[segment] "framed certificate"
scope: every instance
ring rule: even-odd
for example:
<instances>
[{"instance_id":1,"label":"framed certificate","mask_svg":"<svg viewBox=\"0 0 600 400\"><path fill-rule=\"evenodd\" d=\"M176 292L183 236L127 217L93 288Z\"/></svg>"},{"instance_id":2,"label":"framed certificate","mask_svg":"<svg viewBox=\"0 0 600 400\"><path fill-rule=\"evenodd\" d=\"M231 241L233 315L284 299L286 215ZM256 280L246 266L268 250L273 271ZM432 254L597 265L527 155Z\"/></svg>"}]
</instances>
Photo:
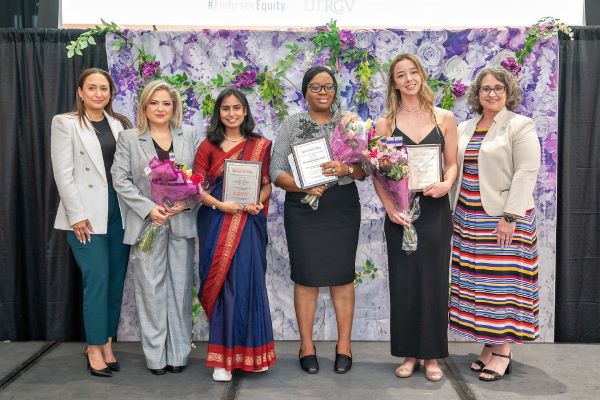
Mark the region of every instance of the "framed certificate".
<instances>
[{"instance_id":1,"label":"framed certificate","mask_svg":"<svg viewBox=\"0 0 600 400\"><path fill-rule=\"evenodd\" d=\"M291 145L292 153L302 190L329 183L337 182L338 176L323 176L322 171L321 164L327 162L332 161L331 151L327 139L323 138L312 139L297 143Z\"/></svg>"},{"instance_id":2,"label":"framed certificate","mask_svg":"<svg viewBox=\"0 0 600 400\"><path fill-rule=\"evenodd\" d=\"M442 167L441 144L429 144L427 145L407 145L409 171L409 189L413 191L421 191L428 186L434 183L441 182L442 178Z\"/></svg>"},{"instance_id":3,"label":"framed certificate","mask_svg":"<svg viewBox=\"0 0 600 400\"><path fill-rule=\"evenodd\" d=\"M232 201L239 205L244 206L253 203L257 204L260 200L260 190L262 162L256 161L232 160L225 160L224 165L223 201Z\"/></svg>"}]
</instances>

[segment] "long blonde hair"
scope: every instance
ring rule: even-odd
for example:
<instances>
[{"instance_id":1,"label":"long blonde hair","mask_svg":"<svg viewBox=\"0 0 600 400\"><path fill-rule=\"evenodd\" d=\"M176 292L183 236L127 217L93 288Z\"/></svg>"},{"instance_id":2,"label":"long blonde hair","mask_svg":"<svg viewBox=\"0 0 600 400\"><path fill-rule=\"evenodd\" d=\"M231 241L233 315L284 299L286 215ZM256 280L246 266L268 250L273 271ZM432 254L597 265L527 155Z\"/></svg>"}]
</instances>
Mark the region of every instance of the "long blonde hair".
<instances>
[{"instance_id":1,"label":"long blonde hair","mask_svg":"<svg viewBox=\"0 0 600 400\"><path fill-rule=\"evenodd\" d=\"M149 128L149 123L146 112L146 107L155 92L161 90L167 91L173 103L173 114L170 120L171 125L177 128L181 126L183 117L182 110L182 101L179 93L173 86L162 80L158 79L151 82L145 86L141 94L137 109L137 128L140 134L146 132Z\"/></svg>"},{"instance_id":2,"label":"long blonde hair","mask_svg":"<svg viewBox=\"0 0 600 400\"><path fill-rule=\"evenodd\" d=\"M410 60L416 67L422 81L418 94L420 102L420 107L431 112L432 121L435 122L435 117L434 112L435 108L434 101L435 95L427 83L427 75L423 66L418 57L409 53L404 53L396 56L392 61L389 68L387 88L386 105L387 113L385 114L386 124L391 133L394 125L394 119L401 107L402 103L402 98L399 89L395 88L394 75L394 70L397 63L404 60Z\"/></svg>"}]
</instances>

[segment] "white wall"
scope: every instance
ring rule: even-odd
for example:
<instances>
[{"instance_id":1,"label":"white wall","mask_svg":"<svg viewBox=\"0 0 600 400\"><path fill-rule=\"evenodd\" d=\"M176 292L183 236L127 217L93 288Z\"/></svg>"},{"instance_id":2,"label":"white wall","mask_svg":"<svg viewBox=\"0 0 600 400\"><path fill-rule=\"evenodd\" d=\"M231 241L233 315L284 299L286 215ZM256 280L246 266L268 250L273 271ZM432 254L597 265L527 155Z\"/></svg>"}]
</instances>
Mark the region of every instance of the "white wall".
<instances>
[{"instance_id":1,"label":"white wall","mask_svg":"<svg viewBox=\"0 0 600 400\"><path fill-rule=\"evenodd\" d=\"M474 0L168 0L62 0L62 24L66 27L100 24L100 17L107 21L113 21L122 26L168 26L171 30L178 27L238 27L267 28L312 27L326 23L331 19L336 19L340 27L438 27L527 26L544 16L555 17L570 25L583 25L584 0L508 0L496 1Z\"/></svg>"}]
</instances>

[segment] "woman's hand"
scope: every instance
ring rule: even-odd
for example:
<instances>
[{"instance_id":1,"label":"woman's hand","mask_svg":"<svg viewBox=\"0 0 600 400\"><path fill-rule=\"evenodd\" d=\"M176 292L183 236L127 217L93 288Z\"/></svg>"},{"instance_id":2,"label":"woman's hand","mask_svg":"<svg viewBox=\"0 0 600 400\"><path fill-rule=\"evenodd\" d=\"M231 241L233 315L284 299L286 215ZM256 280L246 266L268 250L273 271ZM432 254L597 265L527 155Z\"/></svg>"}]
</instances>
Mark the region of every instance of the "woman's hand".
<instances>
[{"instance_id":1,"label":"woman's hand","mask_svg":"<svg viewBox=\"0 0 600 400\"><path fill-rule=\"evenodd\" d=\"M218 202L217 207L220 211L226 213L235 214L243 211L243 208L237 204L231 201L226 201L228 202Z\"/></svg>"},{"instance_id":2,"label":"woman's hand","mask_svg":"<svg viewBox=\"0 0 600 400\"><path fill-rule=\"evenodd\" d=\"M327 187L326 185L321 185L308 189L303 190L304 193L311 195L322 196Z\"/></svg>"},{"instance_id":3,"label":"woman's hand","mask_svg":"<svg viewBox=\"0 0 600 400\"><path fill-rule=\"evenodd\" d=\"M73 231L78 241L79 241L83 244L91 241L91 235L93 231L90 221L86 219L76 223L72 225Z\"/></svg>"},{"instance_id":4,"label":"woman's hand","mask_svg":"<svg viewBox=\"0 0 600 400\"><path fill-rule=\"evenodd\" d=\"M256 215L262 211L264 207L262 203L255 204L253 203L245 207L243 207L248 214L252 215Z\"/></svg>"},{"instance_id":5,"label":"woman's hand","mask_svg":"<svg viewBox=\"0 0 600 400\"><path fill-rule=\"evenodd\" d=\"M151 220L155 223L160 225L164 224L168 220L171 215L164 206L155 206L151 211L149 215Z\"/></svg>"},{"instance_id":6,"label":"woman's hand","mask_svg":"<svg viewBox=\"0 0 600 400\"><path fill-rule=\"evenodd\" d=\"M165 203L164 206L165 210L172 216L177 214L189 207L185 201L176 201L173 206L174 207L168 207Z\"/></svg>"},{"instance_id":7,"label":"woman's hand","mask_svg":"<svg viewBox=\"0 0 600 400\"><path fill-rule=\"evenodd\" d=\"M322 171L323 176L345 176L349 175L349 166L346 164L336 160L320 164Z\"/></svg>"},{"instance_id":8,"label":"woman's hand","mask_svg":"<svg viewBox=\"0 0 600 400\"><path fill-rule=\"evenodd\" d=\"M451 190L452 184L445 182L438 182L430 185L426 187L423 191L423 195L428 196L435 198L440 198L447 194Z\"/></svg>"},{"instance_id":9,"label":"woman's hand","mask_svg":"<svg viewBox=\"0 0 600 400\"><path fill-rule=\"evenodd\" d=\"M388 216L393 223L401 225L405 227L410 227L412 222L406 215L398 211L394 208L392 209L386 209L386 212Z\"/></svg>"},{"instance_id":10,"label":"woman's hand","mask_svg":"<svg viewBox=\"0 0 600 400\"><path fill-rule=\"evenodd\" d=\"M513 236L516 226L516 222L508 222L503 219L505 218L500 218L495 229L494 229L492 233L495 233L497 237L497 242L498 246L505 247L512 243Z\"/></svg>"}]
</instances>

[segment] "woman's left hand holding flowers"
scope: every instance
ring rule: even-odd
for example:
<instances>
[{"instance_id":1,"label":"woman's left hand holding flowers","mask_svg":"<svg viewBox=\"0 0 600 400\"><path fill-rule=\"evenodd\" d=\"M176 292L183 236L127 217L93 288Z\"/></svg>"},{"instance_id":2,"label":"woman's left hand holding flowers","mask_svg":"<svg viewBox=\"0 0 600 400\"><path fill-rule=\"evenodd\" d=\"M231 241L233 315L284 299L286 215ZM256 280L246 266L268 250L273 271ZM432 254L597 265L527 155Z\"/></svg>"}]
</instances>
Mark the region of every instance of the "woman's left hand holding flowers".
<instances>
[{"instance_id":1,"label":"woman's left hand holding flowers","mask_svg":"<svg viewBox=\"0 0 600 400\"><path fill-rule=\"evenodd\" d=\"M423 195L432 197L433 198L438 198L442 197L448 193L453 185L445 181L443 182L438 182L430 185L423 190Z\"/></svg>"},{"instance_id":2,"label":"woman's left hand holding flowers","mask_svg":"<svg viewBox=\"0 0 600 400\"><path fill-rule=\"evenodd\" d=\"M172 207L168 207L168 205L164 204L164 207L171 216L179 213L188 208L188 204L184 201L175 201Z\"/></svg>"},{"instance_id":3,"label":"woman's left hand holding flowers","mask_svg":"<svg viewBox=\"0 0 600 400\"><path fill-rule=\"evenodd\" d=\"M512 242L514 232L516 228L516 222L507 222L504 218L500 218L495 229L491 232L496 234L497 238L497 242L498 246L504 247L509 246Z\"/></svg>"}]
</instances>

